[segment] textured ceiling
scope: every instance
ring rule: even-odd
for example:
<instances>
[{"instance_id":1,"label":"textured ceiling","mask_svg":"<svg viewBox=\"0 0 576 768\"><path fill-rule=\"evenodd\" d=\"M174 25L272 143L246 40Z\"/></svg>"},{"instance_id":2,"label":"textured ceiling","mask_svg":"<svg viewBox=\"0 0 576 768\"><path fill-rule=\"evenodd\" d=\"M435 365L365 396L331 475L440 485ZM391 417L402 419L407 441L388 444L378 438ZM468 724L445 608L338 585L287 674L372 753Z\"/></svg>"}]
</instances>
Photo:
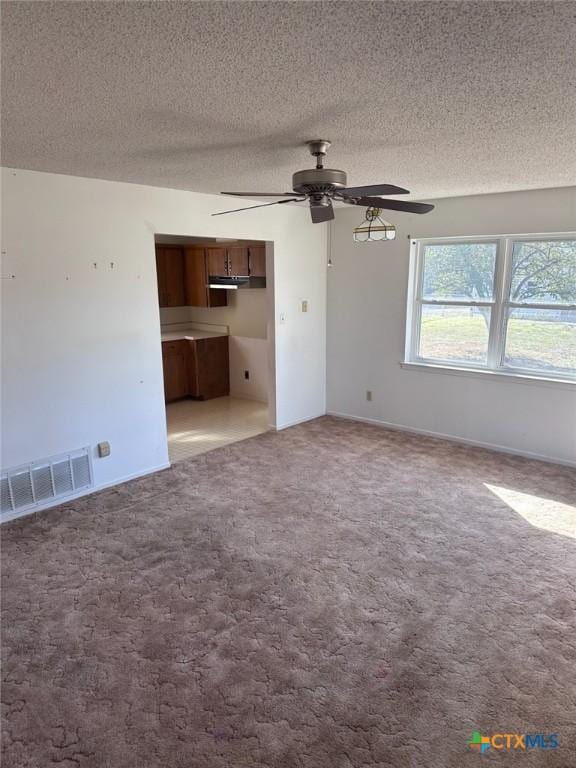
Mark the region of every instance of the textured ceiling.
<instances>
[{"instance_id":1,"label":"textured ceiling","mask_svg":"<svg viewBox=\"0 0 576 768\"><path fill-rule=\"evenodd\" d=\"M420 198L569 185L576 183L576 2L402 1L374 2L3 2L2 161L8 166L201 191L238 190L289 191L292 172L312 165L303 142L310 138L329 138L333 143L327 165L347 170L349 185L388 182L408 187Z\"/></svg>"}]
</instances>

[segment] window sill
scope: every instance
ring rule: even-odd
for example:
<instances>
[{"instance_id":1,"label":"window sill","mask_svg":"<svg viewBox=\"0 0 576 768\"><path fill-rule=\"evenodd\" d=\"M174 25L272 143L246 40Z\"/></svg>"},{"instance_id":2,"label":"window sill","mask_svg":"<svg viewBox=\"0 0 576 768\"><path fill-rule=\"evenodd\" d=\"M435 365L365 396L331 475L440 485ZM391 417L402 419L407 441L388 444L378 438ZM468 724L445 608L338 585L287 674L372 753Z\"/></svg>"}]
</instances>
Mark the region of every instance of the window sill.
<instances>
[{"instance_id":1,"label":"window sill","mask_svg":"<svg viewBox=\"0 0 576 768\"><path fill-rule=\"evenodd\" d=\"M401 367L408 370L417 370L442 374L482 378L486 380L497 380L509 383L519 383L523 384L558 387L572 390L576 389L576 381L571 381L566 379L541 376L512 372L485 370L420 362L400 362Z\"/></svg>"}]
</instances>

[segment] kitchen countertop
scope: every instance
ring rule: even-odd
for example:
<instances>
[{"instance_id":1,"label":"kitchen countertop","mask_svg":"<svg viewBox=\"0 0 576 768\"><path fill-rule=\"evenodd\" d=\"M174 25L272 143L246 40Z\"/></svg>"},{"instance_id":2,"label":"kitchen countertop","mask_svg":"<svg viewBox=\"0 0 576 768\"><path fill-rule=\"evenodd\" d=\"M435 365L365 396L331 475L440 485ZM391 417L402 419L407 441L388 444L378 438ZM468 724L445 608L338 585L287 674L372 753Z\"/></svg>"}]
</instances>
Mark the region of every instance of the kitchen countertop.
<instances>
[{"instance_id":1,"label":"kitchen countertop","mask_svg":"<svg viewBox=\"0 0 576 768\"><path fill-rule=\"evenodd\" d=\"M199 340L211 338L227 336L227 333L211 331L201 330L193 328L181 330L161 331L161 342L181 340Z\"/></svg>"}]
</instances>

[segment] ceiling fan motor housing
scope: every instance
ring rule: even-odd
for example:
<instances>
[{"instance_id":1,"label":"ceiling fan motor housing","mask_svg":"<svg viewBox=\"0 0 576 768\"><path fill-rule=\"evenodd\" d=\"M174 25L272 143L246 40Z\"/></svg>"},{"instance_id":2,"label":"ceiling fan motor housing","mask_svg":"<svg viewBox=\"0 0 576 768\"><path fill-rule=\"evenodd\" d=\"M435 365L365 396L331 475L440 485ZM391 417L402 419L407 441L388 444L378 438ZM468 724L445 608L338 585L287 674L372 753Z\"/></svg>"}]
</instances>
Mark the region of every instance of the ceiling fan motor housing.
<instances>
[{"instance_id":1,"label":"ceiling fan motor housing","mask_svg":"<svg viewBox=\"0 0 576 768\"><path fill-rule=\"evenodd\" d=\"M292 185L294 191L302 194L313 195L324 195L329 194L339 188L343 188L347 186L347 177L345 172L341 170L322 168L320 169L308 169L297 172L293 175Z\"/></svg>"}]
</instances>

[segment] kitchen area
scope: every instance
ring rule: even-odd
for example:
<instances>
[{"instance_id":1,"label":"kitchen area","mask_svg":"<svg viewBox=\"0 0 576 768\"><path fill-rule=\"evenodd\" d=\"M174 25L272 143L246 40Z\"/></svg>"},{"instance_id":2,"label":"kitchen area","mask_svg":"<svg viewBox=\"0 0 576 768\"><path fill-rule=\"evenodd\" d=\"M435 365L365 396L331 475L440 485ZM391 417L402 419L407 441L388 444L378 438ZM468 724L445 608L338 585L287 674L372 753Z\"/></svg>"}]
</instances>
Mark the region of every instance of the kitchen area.
<instances>
[{"instance_id":1,"label":"kitchen area","mask_svg":"<svg viewBox=\"0 0 576 768\"><path fill-rule=\"evenodd\" d=\"M266 242L156 235L155 241L163 373L167 420L169 456L172 463L263 432L269 428L268 399L268 316L270 308L266 286Z\"/></svg>"}]
</instances>

